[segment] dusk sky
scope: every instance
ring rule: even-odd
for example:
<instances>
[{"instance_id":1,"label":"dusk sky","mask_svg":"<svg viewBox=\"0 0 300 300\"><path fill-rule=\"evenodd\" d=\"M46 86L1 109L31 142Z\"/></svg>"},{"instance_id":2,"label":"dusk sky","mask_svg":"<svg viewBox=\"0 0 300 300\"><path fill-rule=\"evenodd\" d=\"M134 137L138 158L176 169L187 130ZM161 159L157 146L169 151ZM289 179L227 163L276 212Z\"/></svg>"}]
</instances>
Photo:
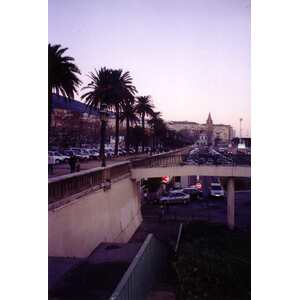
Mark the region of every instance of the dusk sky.
<instances>
[{"instance_id":1,"label":"dusk sky","mask_svg":"<svg viewBox=\"0 0 300 300\"><path fill-rule=\"evenodd\" d=\"M165 120L186 120L204 123L210 111L214 123L231 124L239 134L239 118L243 118L243 135L250 135L250 0L100 0L81 1L77 0L49 0L49 42L70 48L66 54L73 56L82 73L81 79L85 85L88 81L86 74L101 67L118 68L129 71L140 95L151 95L157 110L161 111Z\"/></svg>"}]
</instances>

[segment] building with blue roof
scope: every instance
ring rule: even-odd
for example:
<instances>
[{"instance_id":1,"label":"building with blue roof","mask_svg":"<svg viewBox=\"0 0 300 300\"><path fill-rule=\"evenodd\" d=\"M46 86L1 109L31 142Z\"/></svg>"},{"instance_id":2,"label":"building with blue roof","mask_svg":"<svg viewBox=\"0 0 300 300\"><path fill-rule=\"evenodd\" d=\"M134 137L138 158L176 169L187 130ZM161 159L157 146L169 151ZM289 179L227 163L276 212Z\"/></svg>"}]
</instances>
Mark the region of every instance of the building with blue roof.
<instances>
[{"instance_id":1,"label":"building with blue roof","mask_svg":"<svg viewBox=\"0 0 300 300\"><path fill-rule=\"evenodd\" d=\"M52 111L51 128L52 126L50 141L50 145L56 145L69 144L73 146L86 143L94 144L99 143L100 129L100 115L99 110L90 108L84 103L73 99L69 99L57 94L52 94ZM114 136L115 120L115 113L110 111L107 126L107 137L109 140ZM125 128L125 122L120 123L120 130Z\"/></svg>"}]
</instances>

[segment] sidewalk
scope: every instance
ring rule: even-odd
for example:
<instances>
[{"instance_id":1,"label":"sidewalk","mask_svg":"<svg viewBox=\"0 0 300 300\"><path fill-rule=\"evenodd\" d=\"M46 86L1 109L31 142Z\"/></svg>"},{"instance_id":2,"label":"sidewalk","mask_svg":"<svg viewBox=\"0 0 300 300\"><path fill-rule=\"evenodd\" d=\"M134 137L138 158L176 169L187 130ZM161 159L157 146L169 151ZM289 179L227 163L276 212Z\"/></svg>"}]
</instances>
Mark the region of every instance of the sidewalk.
<instances>
[{"instance_id":1,"label":"sidewalk","mask_svg":"<svg viewBox=\"0 0 300 300\"><path fill-rule=\"evenodd\" d=\"M84 259L57 257L49 257L48 278L49 299L61 299L107 300L114 290L140 248L142 243L102 243L92 252L90 256Z\"/></svg>"},{"instance_id":2,"label":"sidewalk","mask_svg":"<svg viewBox=\"0 0 300 300\"><path fill-rule=\"evenodd\" d=\"M134 160L150 156L147 154L136 154L138 155L124 156L106 160L106 164L107 166L115 164L124 161L130 160ZM48 178L52 178L63 175L70 174L70 168L69 164L65 164L54 165L54 169L53 174L48 174ZM80 169L81 171L90 169L98 167L101 167L101 161L99 160L91 160L93 161L81 162L80 163Z\"/></svg>"}]
</instances>

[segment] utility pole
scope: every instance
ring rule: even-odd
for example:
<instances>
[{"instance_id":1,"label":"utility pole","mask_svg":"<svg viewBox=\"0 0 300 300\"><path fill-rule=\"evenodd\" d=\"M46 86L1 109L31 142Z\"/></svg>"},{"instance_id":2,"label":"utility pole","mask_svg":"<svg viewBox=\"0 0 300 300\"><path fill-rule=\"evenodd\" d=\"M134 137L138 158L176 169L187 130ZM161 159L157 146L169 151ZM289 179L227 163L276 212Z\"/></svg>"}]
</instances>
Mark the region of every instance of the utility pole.
<instances>
[{"instance_id":1,"label":"utility pole","mask_svg":"<svg viewBox=\"0 0 300 300\"><path fill-rule=\"evenodd\" d=\"M243 119L241 117L240 120L240 144L242 140L242 123Z\"/></svg>"}]
</instances>

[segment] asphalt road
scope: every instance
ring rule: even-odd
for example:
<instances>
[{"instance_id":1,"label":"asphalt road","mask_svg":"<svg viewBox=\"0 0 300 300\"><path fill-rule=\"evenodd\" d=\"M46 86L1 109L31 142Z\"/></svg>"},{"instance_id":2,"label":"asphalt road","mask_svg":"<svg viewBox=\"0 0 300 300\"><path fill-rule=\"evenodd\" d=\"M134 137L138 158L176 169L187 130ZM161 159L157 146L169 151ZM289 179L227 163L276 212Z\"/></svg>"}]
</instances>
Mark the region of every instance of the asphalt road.
<instances>
[{"instance_id":1,"label":"asphalt road","mask_svg":"<svg viewBox=\"0 0 300 300\"><path fill-rule=\"evenodd\" d=\"M178 204L170 205L168 209L166 209L163 217L161 217L161 209L159 204L144 204L142 208L143 217L146 218L156 219L160 221L175 220L179 219L183 221L196 220L204 220L210 222L227 224L227 200L225 194L225 199L215 199L205 198L202 200L196 200L192 201L187 204ZM249 229L251 225L251 191L240 191L235 193L235 208L236 226L242 229Z\"/></svg>"}]
</instances>

